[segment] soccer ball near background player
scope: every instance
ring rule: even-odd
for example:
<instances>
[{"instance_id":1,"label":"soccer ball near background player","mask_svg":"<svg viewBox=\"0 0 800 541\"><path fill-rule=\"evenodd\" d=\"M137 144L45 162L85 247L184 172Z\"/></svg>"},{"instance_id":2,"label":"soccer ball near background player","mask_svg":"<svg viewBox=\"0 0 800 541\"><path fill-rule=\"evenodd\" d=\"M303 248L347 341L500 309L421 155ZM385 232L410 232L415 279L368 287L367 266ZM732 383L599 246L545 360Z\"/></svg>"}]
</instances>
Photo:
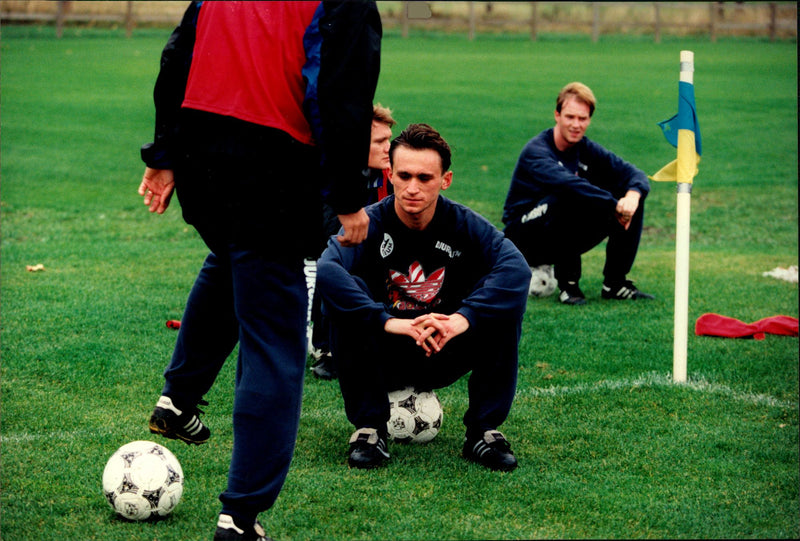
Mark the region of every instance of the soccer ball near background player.
<instances>
[{"instance_id":1,"label":"soccer ball near background player","mask_svg":"<svg viewBox=\"0 0 800 541\"><path fill-rule=\"evenodd\" d=\"M405 442L424 443L432 440L438 433L442 423L443 413L441 403L433 391L418 392L410 387L404 389L390 392L388 396L390 403L390 418L387 425L389 437L392 441Z\"/></svg>"},{"instance_id":2,"label":"soccer ball near background player","mask_svg":"<svg viewBox=\"0 0 800 541\"><path fill-rule=\"evenodd\" d=\"M160 518L169 514L179 502L182 495L184 478L181 466L176 457L166 448L156 443L148 441L134 441L120 447L110 458L105 467L102 478L103 492L112 508L124 518L137 521Z\"/></svg>"},{"instance_id":3,"label":"soccer ball near background player","mask_svg":"<svg viewBox=\"0 0 800 541\"><path fill-rule=\"evenodd\" d=\"M552 294L555 290L557 286L557 281L554 276L554 270L552 265L542 265L535 267L531 267L532 276L529 288L529 295L533 297L546 297Z\"/></svg>"}]
</instances>

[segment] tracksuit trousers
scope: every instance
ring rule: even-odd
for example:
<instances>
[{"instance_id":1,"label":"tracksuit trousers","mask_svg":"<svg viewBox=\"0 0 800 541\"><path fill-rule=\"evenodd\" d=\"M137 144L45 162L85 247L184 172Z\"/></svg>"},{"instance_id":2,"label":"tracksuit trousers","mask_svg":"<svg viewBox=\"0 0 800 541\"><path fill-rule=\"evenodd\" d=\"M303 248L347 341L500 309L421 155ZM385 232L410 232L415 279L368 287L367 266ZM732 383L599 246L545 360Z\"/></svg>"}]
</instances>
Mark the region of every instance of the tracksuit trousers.
<instances>
[{"instance_id":1,"label":"tracksuit trousers","mask_svg":"<svg viewBox=\"0 0 800 541\"><path fill-rule=\"evenodd\" d=\"M643 227L644 203L642 199L627 231L618 223L608 208L607 201L603 206L584 203L566 203L549 197L536 205L547 210L535 218L524 222L518 220L508 224L503 232L518 247L531 267L553 263L555 278L562 284L569 281L578 282L581 276L581 256L608 238L605 263L603 273L606 283L623 281L632 268L637 253Z\"/></svg>"},{"instance_id":2,"label":"tracksuit trousers","mask_svg":"<svg viewBox=\"0 0 800 541\"><path fill-rule=\"evenodd\" d=\"M427 357L424 352L410 337L394 335L382 331L371 333L365 331L364 325L338 321L334 318L332 323L331 344L333 357L336 361L347 418L357 428L376 428L385 438L390 412L387 392L413 386L418 390L439 389L450 385L471 371L468 382L469 405L463 417L469 438L481 437L484 431L498 428L506 419L510 411L516 389L520 332L520 322L510 321L485 322L448 342L440 352Z\"/></svg>"},{"instance_id":3,"label":"tracksuit trousers","mask_svg":"<svg viewBox=\"0 0 800 541\"><path fill-rule=\"evenodd\" d=\"M220 495L223 513L231 515L236 524L252 524L259 513L272 507L285 481L294 450L299 421L307 348L308 295L302 260L319 236L320 213L317 151L282 132L207 113L189 111L185 113L185 153L175 170L176 190L185 220L196 228L210 250L189 295L173 355L165 373L163 393L185 404L197 404L212 386L222 366L239 343L233 404L233 447L226 490Z\"/></svg>"},{"instance_id":4,"label":"tracksuit trousers","mask_svg":"<svg viewBox=\"0 0 800 541\"><path fill-rule=\"evenodd\" d=\"M285 481L294 450L299 421L307 347L306 343L307 293L301 258L294 264L267 260L260 253L231 247L208 255L189 296L172 359L165 372L164 394L190 404L196 404L211 387L223 364L238 342L239 350L236 371L233 411L233 448L227 488L220 496L223 505L222 512L233 516L236 524L251 524L259 512L273 505Z\"/></svg>"}]
</instances>

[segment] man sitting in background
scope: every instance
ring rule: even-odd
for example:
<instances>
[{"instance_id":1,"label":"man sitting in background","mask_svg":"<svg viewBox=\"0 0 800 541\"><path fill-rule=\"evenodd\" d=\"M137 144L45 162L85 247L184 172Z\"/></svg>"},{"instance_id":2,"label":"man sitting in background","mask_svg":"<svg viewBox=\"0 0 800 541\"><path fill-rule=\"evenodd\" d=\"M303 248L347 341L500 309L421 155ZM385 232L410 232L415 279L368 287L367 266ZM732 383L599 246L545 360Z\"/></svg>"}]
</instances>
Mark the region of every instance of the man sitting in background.
<instances>
[{"instance_id":1,"label":"man sitting in background","mask_svg":"<svg viewBox=\"0 0 800 541\"><path fill-rule=\"evenodd\" d=\"M559 302L571 305L586 304L585 296L578 285L581 274L581 255L608 238L601 296L605 299L654 299L652 295L639 291L627 277L636 256L643 226L644 200L649 191L649 181L643 172L584 136L595 108L596 100L591 90L585 84L574 82L565 86L558 95L555 113L556 127L545 130L529 141L522 151L513 174L504 209L503 220L506 235L522 252L533 270L548 272L551 264L560 290Z\"/></svg>"},{"instance_id":2,"label":"man sitting in background","mask_svg":"<svg viewBox=\"0 0 800 541\"><path fill-rule=\"evenodd\" d=\"M389 151L392 134L392 128L396 123L390 109L379 104L374 104L373 111L370 145L366 174L369 191L365 206L379 201L393 192L391 184L388 179L390 165ZM322 311L320 295L314 295L311 308L312 336L312 356L315 361L311 368L312 373L318 378L328 380L337 378L337 372L334 360L330 351L329 340L330 326L327 318ZM323 214L325 235L322 248L323 250L329 236L337 233L341 225L338 219L329 206L325 205Z\"/></svg>"}]
</instances>

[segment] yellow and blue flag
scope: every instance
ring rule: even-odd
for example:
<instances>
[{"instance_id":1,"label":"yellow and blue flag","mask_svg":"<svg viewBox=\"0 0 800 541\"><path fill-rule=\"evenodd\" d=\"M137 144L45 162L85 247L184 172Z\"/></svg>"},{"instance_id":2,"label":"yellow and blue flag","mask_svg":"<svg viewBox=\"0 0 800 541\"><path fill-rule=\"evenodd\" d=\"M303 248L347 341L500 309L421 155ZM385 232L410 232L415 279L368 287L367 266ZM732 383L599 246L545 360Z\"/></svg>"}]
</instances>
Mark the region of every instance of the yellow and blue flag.
<instances>
[{"instance_id":1,"label":"yellow and blue flag","mask_svg":"<svg viewBox=\"0 0 800 541\"><path fill-rule=\"evenodd\" d=\"M697 117L693 84L683 81L679 81L679 104L678 113L671 118L658 123L669 143L678 149L677 158L649 178L655 181L675 181L683 183L692 183L693 177L698 173L697 164L699 163L702 150L700 131Z\"/></svg>"}]
</instances>

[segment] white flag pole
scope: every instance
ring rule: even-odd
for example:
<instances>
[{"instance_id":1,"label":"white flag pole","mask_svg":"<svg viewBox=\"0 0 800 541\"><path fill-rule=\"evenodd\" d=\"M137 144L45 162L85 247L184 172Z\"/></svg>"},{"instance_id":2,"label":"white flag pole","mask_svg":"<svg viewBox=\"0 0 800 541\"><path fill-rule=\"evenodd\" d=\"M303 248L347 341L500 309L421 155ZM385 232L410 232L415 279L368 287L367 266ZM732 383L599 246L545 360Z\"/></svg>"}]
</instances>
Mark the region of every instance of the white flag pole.
<instances>
[{"instance_id":1,"label":"white flag pole","mask_svg":"<svg viewBox=\"0 0 800 541\"><path fill-rule=\"evenodd\" d=\"M673 382L685 382L687 378L688 318L689 283L689 254L692 177L687 178L681 178L681 167L678 167L676 217L676 247L675 280L673 376ZM694 56L692 51L680 51L680 81L693 85ZM678 155L678 162L681 163L681 139L679 136ZM686 149L694 154L694 148Z\"/></svg>"},{"instance_id":2,"label":"white flag pole","mask_svg":"<svg viewBox=\"0 0 800 541\"><path fill-rule=\"evenodd\" d=\"M691 183L677 183L677 219L676 242L674 326L673 381L678 382L685 382L687 378L688 322L689 268L689 247L691 200Z\"/></svg>"}]
</instances>

